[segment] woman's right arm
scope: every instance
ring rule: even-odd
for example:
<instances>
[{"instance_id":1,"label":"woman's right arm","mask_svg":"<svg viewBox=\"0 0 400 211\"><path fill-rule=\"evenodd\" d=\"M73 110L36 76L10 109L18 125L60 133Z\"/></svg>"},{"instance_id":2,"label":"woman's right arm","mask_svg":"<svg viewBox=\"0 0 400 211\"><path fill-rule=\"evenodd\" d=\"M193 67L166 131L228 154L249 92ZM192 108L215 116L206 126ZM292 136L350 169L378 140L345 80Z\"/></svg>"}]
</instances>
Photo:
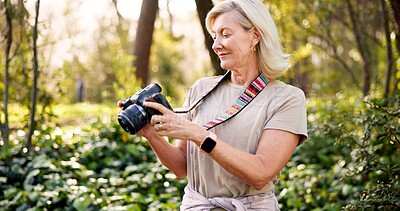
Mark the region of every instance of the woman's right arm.
<instances>
[{"instance_id":1,"label":"woman's right arm","mask_svg":"<svg viewBox=\"0 0 400 211\"><path fill-rule=\"evenodd\" d=\"M175 145L171 144L162 136L158 135L158 134L153 125L148 124L137 133L137 134L146 138L156 155L163 165L167 167L171 171L179 178L183 178L187 176L187 160L186 156L187 152L187 141L179 140L176 141Z\"/></svg>"}]
</instances>

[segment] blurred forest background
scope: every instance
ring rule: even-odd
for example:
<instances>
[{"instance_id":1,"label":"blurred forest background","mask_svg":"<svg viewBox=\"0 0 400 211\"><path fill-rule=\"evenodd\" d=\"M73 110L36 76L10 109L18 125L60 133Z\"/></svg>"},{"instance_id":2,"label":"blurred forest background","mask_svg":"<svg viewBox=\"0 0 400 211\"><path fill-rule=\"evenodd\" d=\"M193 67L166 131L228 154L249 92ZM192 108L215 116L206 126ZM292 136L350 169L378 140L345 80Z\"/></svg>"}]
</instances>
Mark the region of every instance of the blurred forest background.
<instances>
[{"instance_id":1,"label":"blurred forest background","mask_svg":"<svg viewBox=\"0 0 400 211\"><path fill-rule=\"evenodd\" d=\"M210 0L128 0L0 0L0 91L2 99L0 117L0 209L5 210L178 210L186 181L178 179L160 164L146 141L123 131L116 121L118 110L116 102L131 95L150 82L158 82L174 108L179 108L191 84L200 77L222 74L217 59L210 50L212 41L204 29L204 17L214 3ZM292 54L291 68L280 80L300 87L307 95L309 139L297 149L291 160L283 170L276 191L282 210L399 210L400 206L400 17L400 2L396 0L264 0L278 25L285 50Z\"/></svg>"}]
</instances>

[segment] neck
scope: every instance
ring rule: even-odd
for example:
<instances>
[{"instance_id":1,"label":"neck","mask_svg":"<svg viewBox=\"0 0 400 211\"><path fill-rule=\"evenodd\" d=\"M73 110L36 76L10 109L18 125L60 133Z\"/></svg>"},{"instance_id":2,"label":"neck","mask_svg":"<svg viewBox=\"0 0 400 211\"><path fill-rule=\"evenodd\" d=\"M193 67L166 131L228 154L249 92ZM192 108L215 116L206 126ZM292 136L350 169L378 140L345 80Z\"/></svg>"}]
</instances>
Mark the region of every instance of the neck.
<instances>
[{"instance_id":1,"label":"neck","mask_svg":"<svg viewBox=\"0 0 400 211\"><path fill-rule=\"evenodd\" d=\"M230 70L232 71L231 78L231 82L238 85L249 86L251 83L259 74L258 70L250 71L238 72L240 71Z\"/></svg>"}]
</instances>

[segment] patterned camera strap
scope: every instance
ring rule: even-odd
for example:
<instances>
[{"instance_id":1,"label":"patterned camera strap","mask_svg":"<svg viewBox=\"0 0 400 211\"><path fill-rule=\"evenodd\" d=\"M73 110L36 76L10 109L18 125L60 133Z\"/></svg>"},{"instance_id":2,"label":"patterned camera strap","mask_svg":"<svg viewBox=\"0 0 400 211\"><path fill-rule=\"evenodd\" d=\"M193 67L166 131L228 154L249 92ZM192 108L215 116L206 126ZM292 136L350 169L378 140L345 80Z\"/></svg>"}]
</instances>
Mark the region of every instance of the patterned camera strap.
<instances>
[{"instance_id":1,"label":"patterned camera strap","mask_svg":"<svg viewBox=\"0 0 400 211\"><path fill-rule=\"evenodd\" d=\"M268 81L262 73L260 73L257 78L255 78L252 82L229 109L228 109L222 114L218 116L214 119L203 125L202 125L207 131L214 127L230 119L236 115L244 108L264 89L268 83ZM185 111L179 111L175 113L187 113L195 107L208 95L220 85L222 81L230 76L231 72L229 71L222 77L220 81L215 85L198 100L189 110Z\"/></svg>"}]
</instances>

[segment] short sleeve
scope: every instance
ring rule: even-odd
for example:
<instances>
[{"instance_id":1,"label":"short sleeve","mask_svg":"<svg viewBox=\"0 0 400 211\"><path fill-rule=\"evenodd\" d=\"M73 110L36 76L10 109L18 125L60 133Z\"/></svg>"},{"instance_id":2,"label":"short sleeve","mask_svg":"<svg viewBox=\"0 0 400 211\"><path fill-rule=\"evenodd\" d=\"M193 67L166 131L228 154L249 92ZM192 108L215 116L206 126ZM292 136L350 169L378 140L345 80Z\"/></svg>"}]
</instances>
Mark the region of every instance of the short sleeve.
<instances>
[{"instance_id":1,"label":"short sleeve","mask_svg":"<svg viewBox=\"0 0 400 211\"><path fill-rule=\"evenodd\" d=\"M301 89L291 86L290 85L289 89L283 91L282 93L275 97L270 105L271 106L267 111L269 117L266 121L264 125L264 129L277 129L287 131L296 134L300 135L299 145L305 141L308 138L307 129L306 99L304 93Z\"/></svg>"}]
</instances>

